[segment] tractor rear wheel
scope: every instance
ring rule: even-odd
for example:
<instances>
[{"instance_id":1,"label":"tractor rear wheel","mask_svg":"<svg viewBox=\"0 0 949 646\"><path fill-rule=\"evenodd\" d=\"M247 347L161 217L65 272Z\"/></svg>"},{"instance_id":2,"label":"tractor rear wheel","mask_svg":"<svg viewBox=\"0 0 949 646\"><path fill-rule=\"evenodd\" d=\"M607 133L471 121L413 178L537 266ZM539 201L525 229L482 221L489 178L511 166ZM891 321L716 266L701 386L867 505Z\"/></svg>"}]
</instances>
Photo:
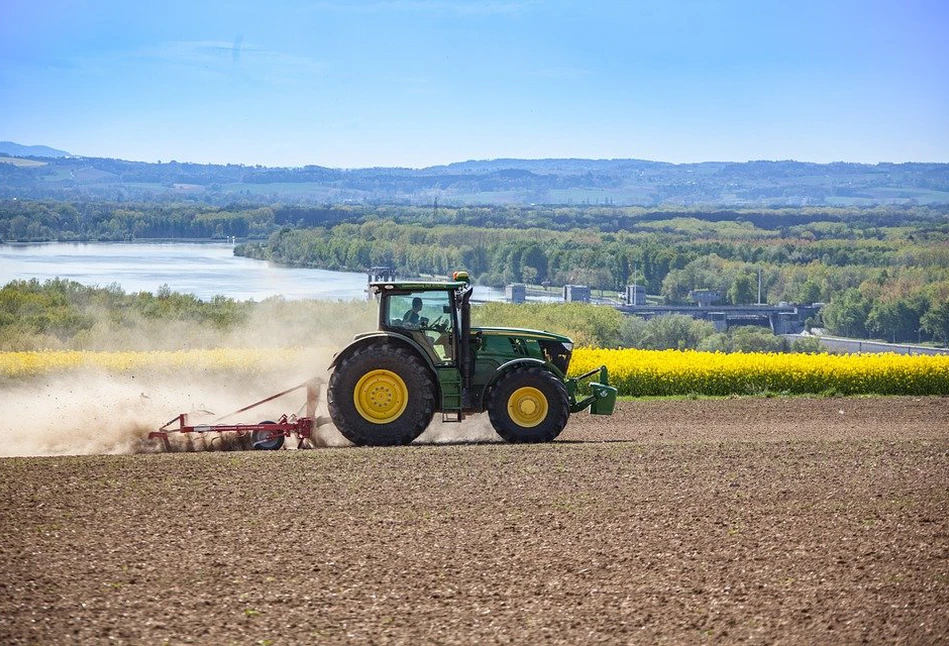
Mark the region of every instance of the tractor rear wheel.
<instances>
[{"instance_id":1,"label":"tractor rear wheel","mask_svg":"<svg viewBox=\"0 0 949 646\"><path fill-rule=\"evenodd\" d=\"M564 428L569 417L569 403L565 385L553 373L540 367L531 366L514 369L502 377L490 392L487 404L489 418L495 430L504 440L514 443L536 443L553 441Z\"/></svg>"},{"instance_id":2,"label":"tractor rear wheel","mask_svg":"<svg viewBox=\"0 0 949 646\"><path fill-rule=\"evenodd\" d=\"M327 402L331 418L342 435L358 446L391 446L408 444L418 437L430 423L434 414L436 392L433 381L423 361L412 350L392 344L378 343L360 348L339 363L329 380Z\"/></svg>"}]
</instances>

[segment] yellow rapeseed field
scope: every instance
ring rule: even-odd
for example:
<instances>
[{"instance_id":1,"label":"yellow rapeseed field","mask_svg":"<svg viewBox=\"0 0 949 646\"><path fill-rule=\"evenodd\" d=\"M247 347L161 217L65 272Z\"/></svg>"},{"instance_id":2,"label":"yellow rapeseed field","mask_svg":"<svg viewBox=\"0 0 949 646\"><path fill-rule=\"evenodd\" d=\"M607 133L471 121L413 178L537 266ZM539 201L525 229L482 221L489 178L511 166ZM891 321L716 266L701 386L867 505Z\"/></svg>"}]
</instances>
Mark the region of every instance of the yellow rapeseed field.
<instances>
[{"instance_id":1,"label":"yellow rapeseed field","mask_svg":"<svg viewBox=\"0 0 949 646\"><path fill-rule=\"evenodd\" d=\"M136 371L226 371L249 372L276 367L293 361L299 357L299 350L291 349L218 349L171 351L137 351L115 352L70 351L0 352L0 378L17 379L63 372L86 368L97 369L112 373L130 373Z\"/></svg>"},{"instance_id":2,"label":"yellow rapeseed field","mask_svg":"<svg viewBox=\"0 0 949 646\"><path fill-rule=\"evenodd\" d=\"M888 354L828 355L741 353L732 354L669 350L601 349L578 347L574 353L570 374L580 374L604 364L610 371L610 383L618 387L620 395L641 396L689 395L719 395L771 393L814 394L829 392L845 394L949 395L949 356L912 356ZM205 350L131 352L53 351L29 352L0 352L0 379L14 380L90 368L120 374L141 371L235 372L247 373L298 365L301 355L300 349L211 349Z\"/></svg>"},{"instance_id":3,"label":"yellow rapeseed field","mask_svg":"<svg viewBox=\"0 0 949 646\"><path fill-rule=\"evenodd\" d=\"M833 355L823 354L717 353L673 350L657 351L626 349L617 350L578 348L574 354L570 373L579 374L603 364L609 368L611 384L618 387L620 394L633 396L758 394L767 392L799 394L832 392L846 394L938 395L949 394L949 356L913 356L889 354Z\"/></svg>"}]
</instances>

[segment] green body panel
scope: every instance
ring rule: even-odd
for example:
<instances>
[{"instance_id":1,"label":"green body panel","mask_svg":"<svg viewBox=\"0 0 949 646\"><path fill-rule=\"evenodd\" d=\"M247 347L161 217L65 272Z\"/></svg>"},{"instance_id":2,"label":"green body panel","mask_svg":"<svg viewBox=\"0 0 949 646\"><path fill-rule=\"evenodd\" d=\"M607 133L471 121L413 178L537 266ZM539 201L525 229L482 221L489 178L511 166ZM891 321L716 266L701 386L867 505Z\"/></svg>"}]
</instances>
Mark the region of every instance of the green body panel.
<instances>
[{"instance_id":1,"label":"green body panel","mask_svg":"<svg viewBox=\"0 0 949 646\"><path fill-rule=\"evenodd\" d=\"M485 336L504 337L514 335L520 338L529 339L539 339L552 340L573 345L572 341L569 337L546 331L542 331L529 329L502 327L477 327L472 329L472 332L479 332Z\"/></svg>"},{"instance_id":2,"label":"green body panel","mask_svg":"<svg viewBox=\"0 0 949 646\"><path fill-rule=\"evenodd\" d=\"M464 409L461 374L457 367L439 366L436 371L440 389L440 399L441 403L440 410L444 413L463 413Z\"/></svg>"}]
</instances>

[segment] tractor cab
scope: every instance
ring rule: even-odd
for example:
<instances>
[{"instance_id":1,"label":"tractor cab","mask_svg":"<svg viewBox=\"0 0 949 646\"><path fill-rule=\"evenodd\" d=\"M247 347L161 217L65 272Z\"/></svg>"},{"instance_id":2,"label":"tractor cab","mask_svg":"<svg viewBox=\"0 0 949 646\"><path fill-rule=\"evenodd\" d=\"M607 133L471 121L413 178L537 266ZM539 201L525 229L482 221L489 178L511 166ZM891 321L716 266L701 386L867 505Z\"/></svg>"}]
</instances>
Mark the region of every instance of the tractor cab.
<instances>
[{"instance_id":1,"label":"tractor cab","mask_svg":"<svg viewBox=\"0 0 949 646\"><path fill-rule=\"evenodd\" d=\"M375 285L380 296L379 329L405 335L416 341L436 365L453 365L459 353L455 345L459 335L460 327L457 287L439 286L433 289L433 285L384 283Z\"/></svg>"}]
</instances>

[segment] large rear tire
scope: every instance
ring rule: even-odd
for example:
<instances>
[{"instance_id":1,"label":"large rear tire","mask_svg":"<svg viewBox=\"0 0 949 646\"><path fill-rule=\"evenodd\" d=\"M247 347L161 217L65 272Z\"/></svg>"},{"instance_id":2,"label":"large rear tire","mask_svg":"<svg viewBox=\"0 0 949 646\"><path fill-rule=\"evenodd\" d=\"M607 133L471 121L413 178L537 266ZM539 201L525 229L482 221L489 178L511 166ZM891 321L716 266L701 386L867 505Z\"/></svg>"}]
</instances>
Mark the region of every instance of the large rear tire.
<instances>
[{"instance_id":1,"label":"large rear tire","mask_svg":"<svg viewBox=\"0 0 949 646\"><path fill-rule=\"evenodd\" d=\"M487 409L492 426L504 440L514 443L536 443L553 441L564 428L569 417L569 402L565 386L553 373L540 367L530 366L513 369L502 377L489 394Z\"/></svg>"},{"instance_id":2,"label":"large rear tire","mask_svg":"<svg viewBox=\"0 0 949 646\"><path fill-rule=\"evenodd\" d=\"M434 414L436 392L434 384L423 361L412 350L392 344L378 343L360 348L339 363L328 381L327 403L331 418L342 435L358 446L391 446L408 444L418 437L430 423Z\"/></svg>"}]
</instances>

